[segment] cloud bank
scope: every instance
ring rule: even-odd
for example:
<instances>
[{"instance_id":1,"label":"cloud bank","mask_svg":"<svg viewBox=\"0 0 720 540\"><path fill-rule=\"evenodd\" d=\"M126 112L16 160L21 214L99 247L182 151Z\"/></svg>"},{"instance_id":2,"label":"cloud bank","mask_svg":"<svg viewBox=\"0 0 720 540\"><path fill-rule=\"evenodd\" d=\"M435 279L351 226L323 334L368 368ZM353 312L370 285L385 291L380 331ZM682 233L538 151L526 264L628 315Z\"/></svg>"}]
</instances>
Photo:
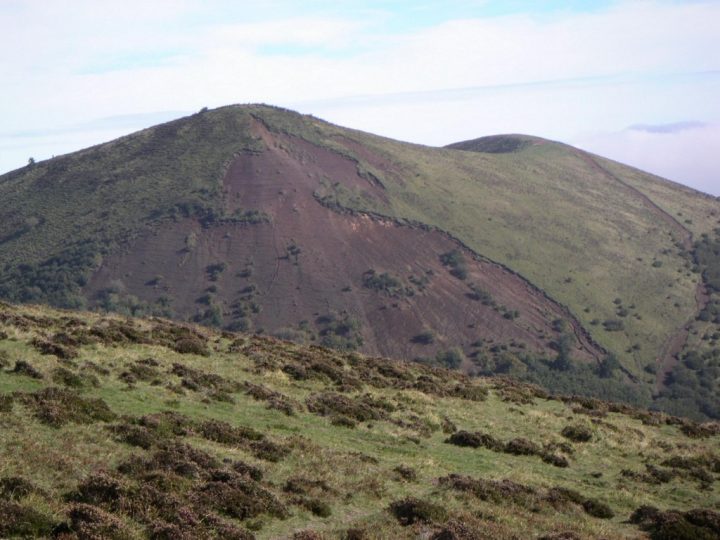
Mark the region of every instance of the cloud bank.
<instances>
[{"instance_id":1,"label":"cloud bank","mask_svg":"<svg viewBox=\"0 0 720 540\"><path fill-rule=\"evenodd\" d=\"M22 166L31 155L39 159L94 144L149 125L168 111L188 111L240 102L265 102L289 107L342 124L418 143L442 144L499 132L523 132L571 142L594 140L609 158L639 160L632 164L652 168L658 144L682 143L683 152L717 146L715 129L679 129L678 137L636 142L641 126L671 125L690 120L714 126L720 121L720 55L710 53L720 49L720 2L672 0L596 2L594 10L498 10L505 3L460 1L404 3L371 2L362 7L350 2L311 2L301 7L288 1L246 2L185 0L73 2L71 9L61 2L11 0L0 5L4 47L0 51L4 77L0 93L0 171ZM706 191L719 169L702 154L692 170L666 166L680 182L702 177ZM101 120L123 115L124 123Z\"/></svg>"},{"instance_id":2,"label":"cloud bank","mask_svg":"<svg viewBox=\"0 0 720 540\"><path fill-rule=\"evenodd\" d=\"M720 124L709 124L697 122L684 122L671 125L632 127L617 133L599 134L577 142L578 146L601 155L610 156L616 160L693 187L699 190L720 197L720 169L717 165L717 157L720 150Z\"/></svg>"}]
</instances>

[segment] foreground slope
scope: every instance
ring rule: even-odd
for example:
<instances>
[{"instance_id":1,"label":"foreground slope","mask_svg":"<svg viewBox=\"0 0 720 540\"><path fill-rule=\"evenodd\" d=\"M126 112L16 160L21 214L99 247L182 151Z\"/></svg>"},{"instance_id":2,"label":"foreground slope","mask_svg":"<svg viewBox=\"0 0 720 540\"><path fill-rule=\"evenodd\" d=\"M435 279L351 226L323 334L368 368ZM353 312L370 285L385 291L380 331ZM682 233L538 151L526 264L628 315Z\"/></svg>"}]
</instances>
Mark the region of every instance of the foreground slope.
<instances>
[{"instance_id":1,"label":"foreground slope","mask_svg":"<svg viewBox=\"0 0 720 540\"><path fill-rule=\"evenodd\" d=\"M63 538L416 538L717 538L720 534L716 483L720 475L720 427L588 399L551 397L534 387L497 379L470 379L455 372L276 341L179 325L160 319L140 320L4 305L0 305L0 457L0 537L52 535Z\"/></svg>"},{"instance_id":2,"label":"foreground slope","mask_svg":"<svg viewBox=\"0 0 720 540\"><path fill-rule=\"evenodd\" d=\"M66 307L95 307L134 314L154 313L237 330L251 330L339 348L437 362L473 373L508 373L556 388L606 395L702 417L718 417L716 362L720 318L711 313L700 329L690 327L709 305L706 269L697 263L696 245L705 233L712 242L718 219L717 200L567 146L532 137L502 136L439 149L398 142L332 125L314 118L267 106L234 106L203 112L77 153L0 176L0 296L19 302L47 302ZM691 346L704 357L682 363Z\"/></svg>"}]
</instances>

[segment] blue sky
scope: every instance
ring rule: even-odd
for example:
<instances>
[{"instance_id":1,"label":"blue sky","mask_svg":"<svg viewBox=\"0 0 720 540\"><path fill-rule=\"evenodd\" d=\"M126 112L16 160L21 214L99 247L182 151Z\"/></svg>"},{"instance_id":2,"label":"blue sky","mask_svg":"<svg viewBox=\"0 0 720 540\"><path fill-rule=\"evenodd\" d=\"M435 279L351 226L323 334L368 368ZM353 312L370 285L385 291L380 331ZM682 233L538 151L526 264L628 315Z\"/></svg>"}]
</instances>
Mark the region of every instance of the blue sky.
<instances>
[{"instance_id":1,"label":"blue sky","mask_svg":"<svg viewBox=\"0 0 720 540\"><path fill-rule=\"evenodd\" d=\"M341 1L119 0L63 2L59 0L4 0L1 5L3 83L0 87L0 172L22 166L30 156L41 159L89 146L195 110L241 102L265 102L285 106L348 126L418 143L437 145L494 133L523 132L565 141L720 195L720 99L720 2L655 0L578 1L480 0L433 1Z\"/></svg>"}]
</instances>

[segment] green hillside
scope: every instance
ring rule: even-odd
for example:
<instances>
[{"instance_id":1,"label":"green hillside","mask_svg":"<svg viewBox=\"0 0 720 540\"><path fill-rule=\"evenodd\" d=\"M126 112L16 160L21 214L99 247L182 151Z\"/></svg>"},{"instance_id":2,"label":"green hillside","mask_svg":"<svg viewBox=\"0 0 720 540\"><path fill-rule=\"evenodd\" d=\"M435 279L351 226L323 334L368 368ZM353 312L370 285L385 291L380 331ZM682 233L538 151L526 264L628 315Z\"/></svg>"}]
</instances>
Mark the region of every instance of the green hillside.
<instances>
[{"instance_id":1,"label":"green hillside","mask_svg":"<svg viewBox=\"0 0 720 540\"><path fill-rule=\"evenodd\" d=\"M333 170L311 174L316 201L336 212L389 218L399 225L440 230L483 260L497 263L531 283L551 301L567 309L565 318L588 333L594 343L618 361L617 385L631 385L633 402L697 417L719 417L718 376L720 322L705 287L720 264L714 256L700 261L703 234L712 245L720 218L720 204L716 199L559 143L523 136L490 137L444 149L408 144L336 126L314 118L267 106L235 106L206 111L77 153L50 160L0 176L0 296L15 302L41 302L63 307L102 307L133 314L156 314L190 318L185 312L174 313L172 305L204 294L202 289L183 292L185 299L154 295L113 282L89 283L110 255L132 250L134 240L168 230L176 223L193 220L204 228L272 221L258 208L242 208L243 201L231 201L223 179L238 156L261 155L267 150L261 131L298 163L314 165L320 148L352 162L357 178L336 177ZM476 372L502 372L552 386L559 377L536 363L529 353L507 342L475 352L468 341L446 344L461 348ZM213 299L211 290L207 312L194 320L218 325L233 299ZM242 327L247 327L263 306L260 296L245 303ZM570 366L598 368L577 356ZM297 324L285 332L304 333ZM548 326L558 317L548 315ZM212 255L217 243L206 248Z\"/></svg>"},{"instance_id":2,"label":"green hillside","mask_svg":"<svg viewBox=\"0 0 720 540\"><path fill-rule=\"evenodd\" d=\"M618 538L691 539L719 537L720 427L586 398L550 396L538 388L500 379L471 379L456 372L250 336L176 324L162 319L141 320L0 304L0 537L112 538L295 538L299 539L462 538L527 538L564 539Z\"/></svg>"}]
</instances>

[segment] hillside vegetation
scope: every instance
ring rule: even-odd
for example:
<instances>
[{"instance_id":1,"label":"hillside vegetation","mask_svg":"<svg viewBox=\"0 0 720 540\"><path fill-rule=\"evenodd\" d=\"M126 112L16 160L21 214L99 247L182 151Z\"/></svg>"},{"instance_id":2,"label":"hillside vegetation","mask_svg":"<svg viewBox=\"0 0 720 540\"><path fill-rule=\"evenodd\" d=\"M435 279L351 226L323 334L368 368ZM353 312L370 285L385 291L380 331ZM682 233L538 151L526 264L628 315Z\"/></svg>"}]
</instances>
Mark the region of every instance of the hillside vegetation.
<instances>
[{"instance_id":1,"label":"hillside vegetation","mask_svg":"<svg viewBox=\"0 0 720 540\"><path fill-rule=\"evenodd\" d=\"M294 344L263 337L218 332L159 319L142 320L1 304L0 309L0 531L2 537L53 536L57 538L399 538L470 539L538 538L553 539L619 538L719 538L720 427L585 398L551 396L538 388L501 379L469 378L456 372Z\"/></svg>"},{"instance_id":2,"label":"hillside vegetation","mask_svg":"<svg viewBox=\"0 0 720 540\"><path fill-rule=\"evenodd\" d=\"M623 400L697 418L720 418L718 385L720 324L711 284L720 262L713 254L720 204L713 198L573 148L534 137L510 135L477 139L442 149L409 144L335 126L318 119L267 106L235 106L206 111L92 148L0 176L0 296L15 302L42 302L64 307L89 307L135 315L161 315L223 328L279 335L299 341L450 366L475 374L503 373L552 388Z\"/></svg>"}]
</instances>

